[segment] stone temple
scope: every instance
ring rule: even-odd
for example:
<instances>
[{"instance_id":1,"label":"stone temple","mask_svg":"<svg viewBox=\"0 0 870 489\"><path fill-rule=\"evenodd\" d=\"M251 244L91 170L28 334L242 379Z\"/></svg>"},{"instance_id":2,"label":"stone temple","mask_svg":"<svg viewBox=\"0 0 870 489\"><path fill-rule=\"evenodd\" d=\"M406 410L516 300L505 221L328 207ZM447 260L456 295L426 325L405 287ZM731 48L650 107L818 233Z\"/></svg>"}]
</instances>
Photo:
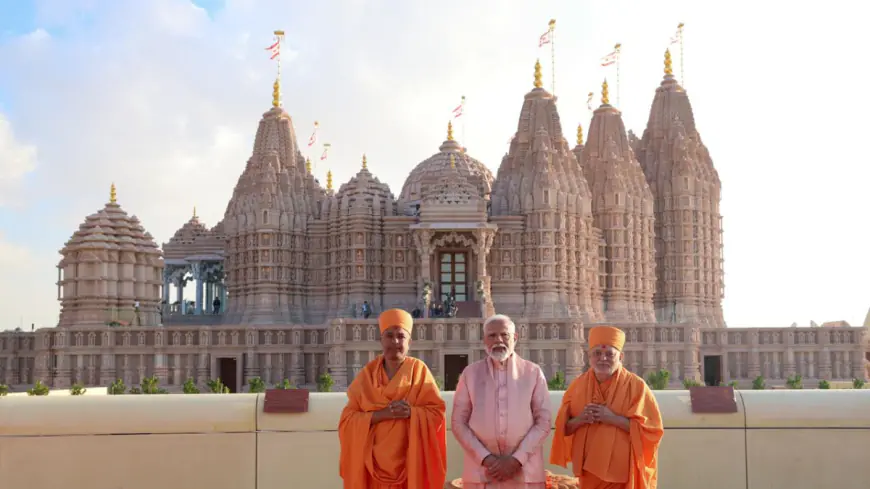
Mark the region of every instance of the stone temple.
<instances>
[{"instance_id":1,"label":"stone temple","mask_svg":"<svg viewBox=\"0 0 870 489\"><path fill-rule=\"evenodd\" d=\"M275 83L272 108L259 120L253 149L219 223L210 228L193 215L161 249L139 221L119 207L113 186L109 204L86 219L60 252L58 291L61 309L58 327L0 334L0 383L23 387L39 380L61 389L75 383L106 386L118 378L131 386L152 375L169 391L178 391L188 378L200 385L218 377L235 392L256 376L272 384L288 379L297 386L313 388L322 374L329 373L338 389L344 388L364 364L379 353L377 313L397 306L419 314L411 348L450 389L465 365L482 357L482 319L496 311L512 316L518 325L520 355L540 364L549 377L561 372L570 380L584 370L585 329L603 323L621 326L627 332L626 366L641 375L666 368L675 387L687 379L714 385L731 381L747 387L760 375L772 386L800 374L808 387L821 380L849 382L867 377L868 328L835 323L813 328L726 328L721 305L724 292L719 177L698 130L688 95L673 76L667 52L663 79L654 92L647 126L640 139L626 129L620 111L610 104L606 80L585 141L580 126L573 149L565 137L554 96L542 88L540 66L536 64L533 88L522 98L516 131L495 175L454 139L451 125L436 152L413 168L397 197L369 169L364 155L358 173L336 190L329 172L325 187L316 179L300 150L290 114L281 106L279 81ZM185 287L194 287L194 302L184 300Z\"/></svg>"}]
</instances>

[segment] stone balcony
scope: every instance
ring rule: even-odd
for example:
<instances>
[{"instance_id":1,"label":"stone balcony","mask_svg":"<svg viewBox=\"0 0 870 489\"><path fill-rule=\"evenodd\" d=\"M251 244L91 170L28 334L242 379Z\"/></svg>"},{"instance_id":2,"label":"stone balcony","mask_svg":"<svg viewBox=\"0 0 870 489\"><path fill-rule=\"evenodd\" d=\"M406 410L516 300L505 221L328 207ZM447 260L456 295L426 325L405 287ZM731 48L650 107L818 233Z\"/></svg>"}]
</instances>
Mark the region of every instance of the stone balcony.
<instances>
[{"instance_id":1,"label":"stone balcony","mask_svg":"<svg viewBox=\"0 0 870 489\"><path fill-rule=\"evenodd\" d=\"M86 396L0 397L1 487L20 489L142 489L165 488L206 489L339 489L342 485L338 472L339 443L336 428L346 397L339 393L312 393L307 414L264 414L262 394L218 395ZM659 487L665 489L797 489L821 487L867 489L866 453L870 440L870 390L737 391L737 414L692 414L688 391L655 391L664 418L665 432L659 454ZM448 478L460 477L463 455L452 434L448 431ZM551 392L551 406L559 407L562 392ZM449 417L453 394L444 392ZM564 474L566 470L550 465L549 470ZM551 438L544 445L547 460Z\"/></svg>"}]
</instances>

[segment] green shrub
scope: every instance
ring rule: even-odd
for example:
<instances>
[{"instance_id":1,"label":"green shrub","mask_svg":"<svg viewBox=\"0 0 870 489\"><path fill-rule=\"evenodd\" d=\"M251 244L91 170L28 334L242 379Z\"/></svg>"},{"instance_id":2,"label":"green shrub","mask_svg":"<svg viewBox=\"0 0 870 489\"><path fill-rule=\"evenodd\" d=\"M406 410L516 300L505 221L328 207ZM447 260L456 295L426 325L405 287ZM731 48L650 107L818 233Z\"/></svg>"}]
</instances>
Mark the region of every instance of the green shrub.
<instances>
[{"instance_id":1,"label":"green shrub","mask_svg":"<svg viewBox=\"0 0 870 489\"><path fill-rule=\"evenodd\" d=\"M248 380L249 387L249 391L252 393L260 393L265 392L266 386L265 382L259 377L255 377Z\"/></svg>"},{"instance_id":2,"label":"green shrub","mask_svg":"<svg viewBox=\"0 0 870 489\"><path fill-rule=\"evenodd\" d=\"M753 380L752 385L752 389L755 390L762 390L766 389L766 383L764 377L759 375Z\"/></svg>"},{"instance_id":3,"label":"green shrub","mask_svg":"<svg viewBox=\"0 0 870 489\"><path fill-rule=\"evenodd\" d=\"M49 387L43 384L41 380L37 380L34 386L26 391L28 396L45 396L49 395L49 391L50 391Z\"/></svg>"},{"instance_id":4,"label":"green shrub","mask_svg":"<svg viewBox=\"0 0 870 489\"><path fill-rule=\"evenodd\" d=\"M183 385L182 389L184 394L199 394L200 390L197 386L192 378L188 378Z\"/></svg>"},{"instance_id":5,"label":"green shrub","mask_svg":"<svg viewBox=\"0 0 870 489\"><path fill-rule=\"evenodd\" d=\"M334 384L334 381L329 373L323 373L318 377L317 382L317 388L318 392L330 392Z\"/></svg>"},{"instance_id":6,"label":"green shrub","mask_svg":"<svg viewBox=\"0 0 870 489\"><path fill-rule=\"evenodd\" d=\"M548 385L548 389L552 391L565 391L567 387L566 380L564 373L558 370L553 376L547 383Z\"/></svg>"},{"instance_id":7,"label":"green shrub","mask_svg":"<svg viewBox=\"0 0 870 489\"><path fill-rule=\"evenodd\" d=\"M669 370L663 369L654 372L650 372L647 377L646 381L649 386L652 390L665 390L669 384L670 374Z\"/></svg>"},{"instance_id":8,"label":"green shrub","mask_svg":"<svg viewBox=\"0 0 870 489\"><path fill-rule=\"evenodd\" d=\"M121 395L126 394L127 388L122 379L118 379L107 387L107 395Z\"/></svg>"},{"instance_id":9,"label":"green shrub","mask_svg":"<svg viewBox=\"0 0 870 489\"><path fill-rule=\"evenodd\" d=\"M75 396L83 395L85 394L87 390L82 384L79 383L73 384L70 389L70 395Z\"/></svg>"},{"instance_id":10,"label":"green shrub","mask_svg":"<svg viewBox=\"0 0 870 489\"><path fill-rule=\"evenodd\" d=\"M274 387L275 389L284 390L293 390L297 388L289 379L285 378L280 382L275 384Z\"/></svg>"}]
</instances>

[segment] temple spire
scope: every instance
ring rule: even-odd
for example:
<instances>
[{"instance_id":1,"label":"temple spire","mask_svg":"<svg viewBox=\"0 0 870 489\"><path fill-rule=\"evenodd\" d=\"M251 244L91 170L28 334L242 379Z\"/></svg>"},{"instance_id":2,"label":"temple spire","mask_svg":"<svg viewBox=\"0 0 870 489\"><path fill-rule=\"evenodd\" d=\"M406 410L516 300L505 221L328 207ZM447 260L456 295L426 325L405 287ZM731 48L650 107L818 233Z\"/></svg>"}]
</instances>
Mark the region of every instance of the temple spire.
<instances>
[{"instance_id":1,"label":"temple spire","mask_svg":"<svg viewBox=\"0 0 870 489\"><path fill-rule=\"evenodd\" d=\"M367 159L365 154L363 154L362 159L362 168L363 170L367 170Z\"/></svg>"},{"instance_id":2,"label":"temple spire","mask_svg":"<svg viewBox=\"0 0 870 489\"><path fill-rule=\"evenodd\" d=\"M112 204L116 204L117 200L116 187L114 183L112 183L110 189L110 203Z\"/></svg>"},{"instance_id":3,"label":"temple spire","mask_svg":"<svg viewBox=\"0 0 870 489\"><path fill-rule=\"evenodd\" d=\"M327 173L327 190L332 190L333 188L333 176L331 171L330 169Z\"/></svg>"},{"instance_id":4,"label":"temple spire","mask_svg":"<svg viewBox=\"0 0 870 489\"><path fill-rule=\"evenodd\" d=\"M664 62L664 71L665 75L673 75L672 64L672 60L670 50L666 49L665 53Z\"/></svg>"},{"instance_id":5,"label":"temple spire","mask_svg":"<svg viewBox=\"0 0 870 489\"><path fill-rule=\"evenodd\" d=\"M540 59L536 60L534 75L534 88L542 88L542 80L541 65L539 60Z\"/></svg>"},{"instance_id":6,"label":"temple spire","mask_svg":"<svg viewBox=\"0 0 870 489\"><path fill-rule=\"evenodd\" d=\"M452 121L448 121L447 132L447 140L449 141L453 141L454 139L453 134L453 130Z\"/></svg>"},{"instance_id":7,"label":"temple spire","mask_svg":"<svg viewBox=\"0 0 870 489\"><path fill-rule=\"evenodd\" d=\"M277 108L281 106L280 95L281 91L280 86L280 79L277 77L273 85L273 98L272 103L273 107Z\"/></svg>"},{"instance_id":8,"label":"temple spire","mask_svg":"<svg viewBox=\"0 0 870 489\"><path fill-rule=\"evenodd\" d=\"M608 84L606 78L605 78L603 83L602 86L602 97L601 99L602 105L609 105L609 95Z\"/></svg>"},{"instance_id":9,"label":"temple spire","mask_svg":"<svg viewBox=\"0 0 870 489\"><path fill-rule=\"evenodd\" d=\"M577 145L581 147L584 143L583 133L582 124L578 124L577 131Z\"/></svg>"},{"instance_id":10,"label":"temple spire","mask_svg":"<svg viewBox=\"0 0 870 489\"><path fill-rule=\"evenodd\" d=\"M197 214L197 210L195 205L193 208L192 218L194 218L194 219L198 217Z\"/></svg>"},{"instance_id":11,"label":"temple spire","mask_svg":"<svg viewBox=\"0 0 870 489\"><path fill-rule=\"evenodd\" d=\"M305 163L307 173L310 174L312 173L312 165L310 159L310 157L307 157L306 160L306 165Z\"/></svg>"}]
</instances>

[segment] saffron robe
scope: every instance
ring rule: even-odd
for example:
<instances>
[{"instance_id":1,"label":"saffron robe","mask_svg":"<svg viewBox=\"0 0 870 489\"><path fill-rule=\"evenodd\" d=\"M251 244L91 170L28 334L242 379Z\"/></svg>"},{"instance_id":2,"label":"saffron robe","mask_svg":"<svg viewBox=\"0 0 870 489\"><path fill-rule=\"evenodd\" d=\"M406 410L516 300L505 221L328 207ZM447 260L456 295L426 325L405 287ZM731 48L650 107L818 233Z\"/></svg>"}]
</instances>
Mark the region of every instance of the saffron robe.
<instances>
[{"instance_id":1,"label":"saffron robe","mask_svg":"<svg viewBox=\"0 0 870 489\"><path fill-rule=\"evenodd\" d=\"M446 407L433 376L423 361L408 356L392 379L388 379L383 362L383 356L379 355L362 369L347 389L348 402L341 415L338 429L340 444L340 474L344 482L344 489L443 489L446 477ZM410 419L385 420L372 426L373 413L388 406L391 401L405 400L411 407Z\"/></svg>"},{"instance_id":2,"label":"saffron robe","mask_svg":"<svg viewBox=\"0 0 870 489\"><path fill-rule=\"evenodd\" d=\"M599 382L591 369L573 381L564 395L555 423L554 436L549 463L565 467L571 461L574 474L580 479L582 489L657 489L657 458L659 445L663 435L663 424L657 401L643 379L621 367L606 382ZM601 423L583 425L570 436L565 433L566 421L581 414L588 404L606 405L613 413L629 420L630 428L628 433L618 427Z\"/></svg>"}]
</instances>

